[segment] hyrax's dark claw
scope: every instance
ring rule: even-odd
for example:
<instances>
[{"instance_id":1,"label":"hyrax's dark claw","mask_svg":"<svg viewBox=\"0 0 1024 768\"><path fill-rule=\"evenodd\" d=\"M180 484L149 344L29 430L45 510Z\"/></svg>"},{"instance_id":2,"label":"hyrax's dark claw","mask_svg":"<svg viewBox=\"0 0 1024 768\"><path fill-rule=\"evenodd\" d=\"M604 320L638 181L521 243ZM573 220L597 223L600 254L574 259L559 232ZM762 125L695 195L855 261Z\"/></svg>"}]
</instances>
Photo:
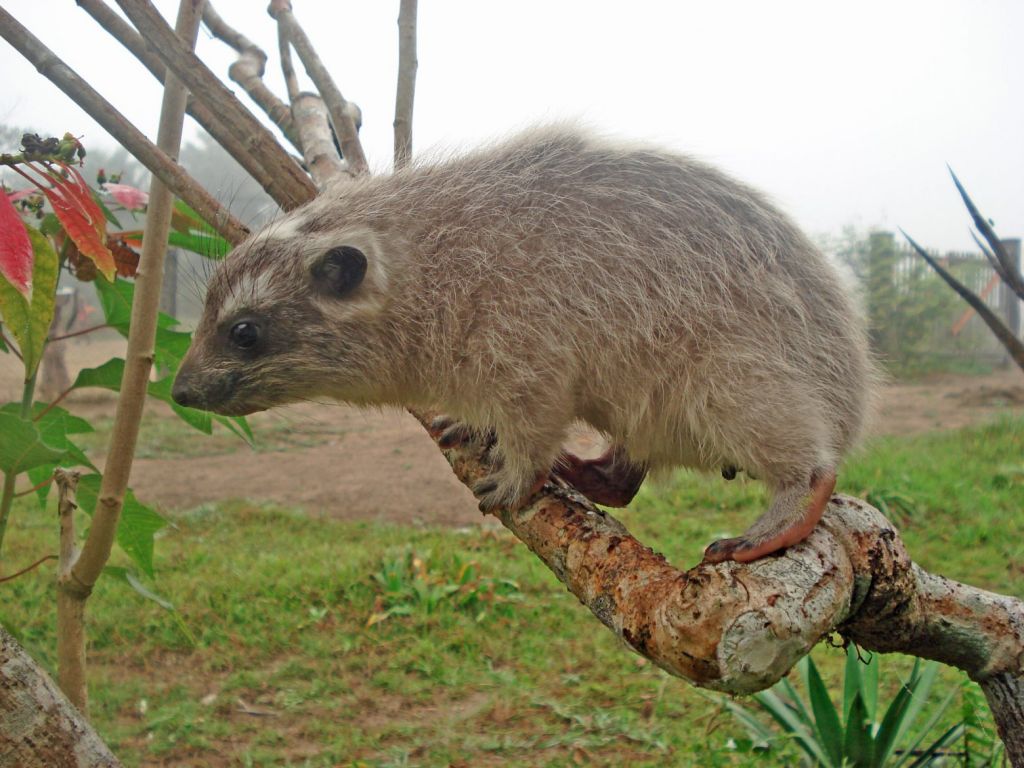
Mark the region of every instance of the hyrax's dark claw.
<instances>
[{"instance_id":1,"label":"hyrax's dark claw","mask_svg":"<svg viewBox=\"0 0 1024 768\"><path fill-rule=\"evenodd\" d=\"M442 415L433 419L430 424L428 430L432 437L436 437L439 435L449 427L455 423L455 419L446 415Z\"/></svg>"},{"instance_id":2,"label":"hyrax's dark claw","mask_svg":"<svg viewBox=\"0 0 1024 768\"><path fill-rule=\"evenodd\" d=\"M473 435L472 430L466 425L462 423L455 423L442 431L437 441L440 448L445 449L453 448L461 445L472 439Z\"/></svg>"}]
</instances>

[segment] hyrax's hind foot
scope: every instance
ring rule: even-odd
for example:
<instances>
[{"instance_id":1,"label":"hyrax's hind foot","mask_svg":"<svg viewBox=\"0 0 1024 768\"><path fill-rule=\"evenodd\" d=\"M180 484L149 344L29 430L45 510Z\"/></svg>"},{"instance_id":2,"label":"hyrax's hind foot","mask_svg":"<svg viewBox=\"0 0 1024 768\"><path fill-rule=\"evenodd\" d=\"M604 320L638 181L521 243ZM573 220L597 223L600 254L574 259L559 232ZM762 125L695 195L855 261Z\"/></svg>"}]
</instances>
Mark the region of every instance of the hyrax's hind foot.
<instances>
[{"instance_id":1,"label":"hyrax's hind foot","mask_svg":"<svg viewBox=\"0 0 1024 768\"><path fill-rule=\"evenodd\" d=\"M646 476L647 469L646 465L631 463L623 450L613 447L597 458L585 460L567 452L563 452L556 463L554 473L594 503L612 507L624 507L632 500Z\"/></svg>"},{"instance_id":2,"label":"hyrax's hind foot","mask_svg":"<svg viewBox=\"0 0 1024 768\"><path fill-rule=\"evenodd\" d=\"M820 519L835 487L836 478L833 470L819 470L812 473L809 486L794 486L784 487L778 491L770 508L740 537L716 541L706 548L703 562L717 563L729 560L745 563L755 560L800 542L808 536Z\"/></svg>"}]
</instances>

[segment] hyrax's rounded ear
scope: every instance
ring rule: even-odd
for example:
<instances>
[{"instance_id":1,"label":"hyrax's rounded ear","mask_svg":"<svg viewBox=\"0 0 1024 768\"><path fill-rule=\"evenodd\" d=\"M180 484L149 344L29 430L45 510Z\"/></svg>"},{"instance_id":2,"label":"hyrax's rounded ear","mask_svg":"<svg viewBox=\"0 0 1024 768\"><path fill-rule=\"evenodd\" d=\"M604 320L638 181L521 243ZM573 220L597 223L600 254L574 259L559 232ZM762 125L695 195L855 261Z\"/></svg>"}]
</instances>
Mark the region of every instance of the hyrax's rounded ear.
<instances>
[{"instance_id":1,"label":"hyrax's rounded ear","mask_svg":"<svg viewBox=\"0 0 1024 768\"><path fill-rule=\"evenodd\" d=\"M352 294L364 280L367 269L367 259L362 250L352 246L346 245L332 248L311 264L310 270L314 283L321 292L339 298Z\"/></svg>"}]
</instances>

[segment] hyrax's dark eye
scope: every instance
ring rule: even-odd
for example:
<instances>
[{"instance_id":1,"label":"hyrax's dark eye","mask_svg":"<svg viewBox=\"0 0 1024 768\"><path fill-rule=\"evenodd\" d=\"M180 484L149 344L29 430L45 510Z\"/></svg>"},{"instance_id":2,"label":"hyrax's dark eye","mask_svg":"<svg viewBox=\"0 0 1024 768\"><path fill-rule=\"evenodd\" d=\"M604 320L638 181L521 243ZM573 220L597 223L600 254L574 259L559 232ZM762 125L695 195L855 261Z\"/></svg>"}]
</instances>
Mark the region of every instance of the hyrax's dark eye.
<instances>
[{"instance_id":1,"label":"hyrax's dark eye","mask_svg":"<svg viewBox=\"0 0 1024 768\"><path fill-rule=\"evenodd\" d=\"M260 341L260 330L258 325L251 321L241 321L233 325L230 331L230 338L233 344L239 348L248 350L253 348Z\"/></svg>"}]
</instances>

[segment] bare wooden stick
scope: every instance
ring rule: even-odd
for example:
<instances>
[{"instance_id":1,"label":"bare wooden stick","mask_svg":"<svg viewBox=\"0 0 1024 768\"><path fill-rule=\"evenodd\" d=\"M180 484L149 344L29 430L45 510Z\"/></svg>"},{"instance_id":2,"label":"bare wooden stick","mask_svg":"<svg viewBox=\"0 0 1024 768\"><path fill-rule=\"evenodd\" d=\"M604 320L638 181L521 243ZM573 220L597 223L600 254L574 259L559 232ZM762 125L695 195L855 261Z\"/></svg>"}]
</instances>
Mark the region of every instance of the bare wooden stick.
<instances>
[{"instance_id":1,"label":"bare wooden stick","mask_svg":"<svg viewBox=\"0 0 1024 768\"><path fill-rule=\"evenodd\" d=\"M248 229L224 208L173 160L148 140L140 131L4 9L0 6L0 34L46 77L82 108L153 173L204 218L219 234L232 243L240 242L248 233Z\"/></svg>"},{"instance_id":2,"label":"bare wooden stick","mask_svg":"<svg viewBox=\"0 0 1024 768\"><path fill-rule=\"evenodd\" d=\"M251 114L234 95L174 33L157 11L147 0L117 0L118 4L164 63L188 88L196 100L219 112L223 119L249 151L261 157L281 150L270 131ZM316 193L316 188L296 162L281 166L282 208L289 210L310 200Z\"/></svg>"},{"instance_id":3,"label":"bare wooden stick","mask_svg":"<svg viewBox=\"0 0 1024 768\"><path fill-rule=\"evenodd\" d=\"M227 24L208 1L203 12L203 21L213 35L233 48L240 56L230 67L228 73L230 78L241 86L249 96L269 117L293 145L301 151L301 146L296 134L291 112L288 106L275 95L265 83L263 79L267 57L266 53L239 31Z\"/></svg>"},{"instance_id":4,"label":"bare wooden stick","mask_svg":"<svg viewBox=\"0 0 1024 768\"><path fill-rule=\"evenodd\" d=\"M289 100L293 105L300 93L300 89L291 56L291 44L282 25L278 24L277 31L279 54L283 76L285 81Z\"/></svg>"},{"instance_id":5,"label":"bare wooden stick","mask_svg":"<svg viewBox=\"0 0 1024 768\"><path fill-rule=\"evenodd\" d=\"M186 110L263 188L278 205L291 204L288 190L282 184L281 179L286 177L286 166L294 166L294 160L281 148L261 154L254 153L236 136L213 109L189 96ZM153 75L159 82L164 83L166 67L135 29L101 0L76 0L78 5L95 19L100 26L134 55Z\"/></svg>"},{"instance_id":6,"label":"bare wooden stick","mask_svg":"<svg viewBox=\"0 0 1024 768\"><path fill-rule=\"evenodd\" d=\"M70 768L120 768L121 764L106 746L81 712L69 702L49 677L15 641L0 624L0 762L1 766L66 766Z\"/></svg>"},{"instance_id":7,"label":"bare wooden stick","mask_svg":"<svg viewBox=\"0 0 1024 768\"><path fill-rule=\"evenodd\" d=\"M71 572L78 555L75 539L74 514L77 507L76 492L80 474L76 471L57 469L53 478L58 489L59 549L57 583L57 636L58 682L62 691L84 716L88 716L88 692L86 678L84 606L85 602L73 583Z\"/></svg>"},{"instance_id":8,"label":"bare wooden stick","mask_svg":"<svg viewBox=\"0 0 1024 768\"><path fill-rule=\"evenodd\" d=\"M172 191L157 178L151 184L142 251L136 276L124 370L100 488L89 534L70 577L87 595L109 558L129 478L152 366L164 260L173 205ZM187 90L184 85L169 71L166 81L158 134L158 145L168 154L176 154L180 146ZM191 48L195 43L202 7L202 0L182 0L176 25L179 41Z\"/></svg>"},{"instance_id":9,"label":"bare wooden stick","mask_svg":"<svg viewBox=\"0 0 1024 768\"><path fill-rule=\"evenodd\" d=\"M344 98L317 54L304 31L292 14L290 2L286 0L271 0L268 11L283 30L285 36L295 49L307 72L322 96L327 107L331 122L341 147L341 151L350 173L355 176L368 173L369 167L358 136L355 119L357 112Z\"/></svg>"},{"instance_id":10,"label":"bare wooden stick","mask_svg":"<svg viewBox=\"0 0 1024 768\"><path fill-rule=\"evenodd\" d=\"M416 74L418 66L416 44L417 0L401 0L398 22L399 36L399 56L394 125L394 166L397 170L408 164L412 156L412 127Z\"/></svg>"},{"instance_id":11,"label":"bare wooden stick","mask_svg":"<svg viewBox=\"0 0 1024 768\"><path fill-rule=\"evenodd\" d=\"M901 229L901 232L915 250L950 287L974 309L1007 351L1018 366L1024 371L1024 344L1016 336L988 306L983 300L976 295L940 264L920 245Z\"/></svg>"}]
</instances>

